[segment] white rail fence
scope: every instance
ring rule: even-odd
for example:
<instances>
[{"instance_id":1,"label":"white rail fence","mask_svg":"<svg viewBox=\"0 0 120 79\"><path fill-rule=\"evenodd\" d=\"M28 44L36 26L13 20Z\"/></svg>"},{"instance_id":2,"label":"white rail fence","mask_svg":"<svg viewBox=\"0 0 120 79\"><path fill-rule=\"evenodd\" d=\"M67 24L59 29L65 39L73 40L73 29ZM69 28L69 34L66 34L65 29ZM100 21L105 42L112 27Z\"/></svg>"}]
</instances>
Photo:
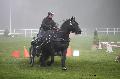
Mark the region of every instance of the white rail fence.
<instances>
[{"instance_id":1,"label":"white rail fence","mask_svg":"<svg viewBox=\"0 0 120 79\"><path fill-rule=\"evenodd\" d=\"M14 29L13 33L10 34L15 35L24 35L26 38L28 36L33 37L33 35L38 33L39 29ZM28 34L29 32L29 36Z\"/></svg>"},{"instance_id":2,"label":"white rail fence","mask_svg":"<svg viewBox=\"0 0 120 79\"><path fill-rule=\"evenodd\" d=\"M113 33L115 36L116 33L120 33L120 28L96 28L97 32L109 34L109 33Z\"/></svg>"},{"instance_id":3,"label":"white rail fence","mask_svg":"<svg viewBox=\"0 0 120 79\"><path fill-rule=\"evenodd\" d=\"M12 33L8 34L13 36L20 35L26 37L32 37L36 35L37 35L37 34L39 31L39 29L14 29L13 28ZM82 35L88 35L86 34L87 30L86 28L82 28L82 32L83 30ZM0 35L3 35L4 34L4 30L0 30Z\"/></svg>"},{"instance_id":4,"label":"white rail fence","mask_svg":"<svg viewBox=\"0 0 120 79\"><path fill-rule=\"evenodd\" d=\"M32 37L38 33L39 31L39 29L13 29L12 33L9 34L12 35L21 35L25 37ZM95 29L99 32L97 33L107 33L105 34L113 33L114 35L118 33L120 33L120 28L97 28ZM87 29L86 28L82 28L82 35L87 35ZM4 34L4 30L0 30L0 35L3 35Z\"/></svg>"},{"instance_id":5,"label":"white rail fence","mask_svg":"<svg viewBox=\"0 0 120 79\"><path fill-rule=\"evenodd\" d=\"M10 33L8 34L13 36L17 35L21 35L25 37L30 37L28 36L32 37L38 33L39 29L14 29L12 33ZM5 30L0 30L0 35L3 35Z\"/></svg>"},{"instance_id":6,"label":"white rail fence","mask_svg":"<svg viewBox=\"0 0 120 79\"><path fill-rule=\"evenodd\" d=\"M4 34L4 30L0 30L0 35L3 35Z\"/></svg>"}]
</instances>

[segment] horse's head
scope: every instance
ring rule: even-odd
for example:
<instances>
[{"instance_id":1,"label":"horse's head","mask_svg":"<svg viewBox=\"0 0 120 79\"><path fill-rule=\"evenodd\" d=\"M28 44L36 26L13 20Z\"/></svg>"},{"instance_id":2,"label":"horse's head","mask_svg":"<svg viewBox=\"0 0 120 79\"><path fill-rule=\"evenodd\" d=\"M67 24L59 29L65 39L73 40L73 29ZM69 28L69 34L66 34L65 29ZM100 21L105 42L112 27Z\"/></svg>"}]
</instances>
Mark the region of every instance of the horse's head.
<instances>
[{"instance_id":1,"label":"horse's head","mask_svg":"<svg viewBox=\"0 0 120 79\"><path fill-rule=\"evenodd\" d=\"M73 33L77 34L81 34L81 29L79 28L79 24L76 22L75 17L72 17L72 18L68 20L69 24L69 28L70 26L69 30Z\"/></svg>"}]
</instances>

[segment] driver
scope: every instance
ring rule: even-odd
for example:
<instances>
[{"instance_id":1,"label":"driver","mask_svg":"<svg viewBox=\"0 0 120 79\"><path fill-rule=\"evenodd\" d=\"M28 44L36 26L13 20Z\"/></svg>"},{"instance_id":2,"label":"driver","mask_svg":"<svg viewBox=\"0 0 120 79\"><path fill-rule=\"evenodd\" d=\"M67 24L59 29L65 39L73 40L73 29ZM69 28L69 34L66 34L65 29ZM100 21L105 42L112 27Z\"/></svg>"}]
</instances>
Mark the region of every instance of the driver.
<instances>
[{"instance_id":1,"label":"driver","mask_svg":"<svg viewBox=\"0 0 120 79\"><path fill-rule=\"evenodd\" d=\"M42 22L41 26L39 30L39 35L38 36L42 37L45 33L46 31L51 30L57 30L57 26L53 19L54 13L52 12L48 12L48 13L47 17L44 18Z\"/></svg>"}]
</instances>

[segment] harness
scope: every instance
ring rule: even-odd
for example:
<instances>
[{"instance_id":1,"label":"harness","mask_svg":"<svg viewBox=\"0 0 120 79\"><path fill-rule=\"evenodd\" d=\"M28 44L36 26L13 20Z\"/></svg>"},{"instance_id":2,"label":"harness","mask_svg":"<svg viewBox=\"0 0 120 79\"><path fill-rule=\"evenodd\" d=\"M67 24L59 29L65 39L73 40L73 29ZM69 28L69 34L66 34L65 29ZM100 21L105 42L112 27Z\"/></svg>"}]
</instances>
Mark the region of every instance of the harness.
<instances>
[{"instance_id":1,"label":"harness","mask_svg":"<svg viewBox=\"0 0 120 79\"><path fill-rule=\"evenodd\" d=\"M31 45L33 45L36 51L35 53L38 54L39 57L40 52L38 51L42 49L41 48L47 45L55 43L60 43L57 45L62 44L64 45L69 43L70 42L70 38L67 38L65 33L62 31L57 31L49 30L47 31L45 32L47 33L43 33L45 34L41 36L43 37L39 37L33 38L33 39L31 43Z\"/></svg>"},{"instance_id":2,"label":"harness","mask_svg":"<svg viewBox=\"0 0 120 79\"><path fill-rule=\"evenodd\" d=\"M55 41L56 41L69 42L70 40L69 36L68 38L68 34L67 34L63 31L59 31L56 33L56 37Z\"/></svg>"}]
</instances>

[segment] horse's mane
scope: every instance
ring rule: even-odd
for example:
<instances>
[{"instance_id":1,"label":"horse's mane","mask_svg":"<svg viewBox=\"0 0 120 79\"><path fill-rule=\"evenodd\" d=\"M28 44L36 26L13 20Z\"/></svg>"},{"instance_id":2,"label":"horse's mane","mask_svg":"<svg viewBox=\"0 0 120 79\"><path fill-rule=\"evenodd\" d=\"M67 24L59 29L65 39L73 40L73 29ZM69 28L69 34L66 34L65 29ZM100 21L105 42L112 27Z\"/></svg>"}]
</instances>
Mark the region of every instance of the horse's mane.
<instances>
[{"instance_id":1,"label":"horse's mane","mask_svg":"<svg viewBox=\"0 0 120 79\"><path fill-rule=\"evenodd\" d=\"M61 26L60 29L64 28L69 25L67 24L69 23L70 19L66 19Z\"/></svg>"}]
</instances>

